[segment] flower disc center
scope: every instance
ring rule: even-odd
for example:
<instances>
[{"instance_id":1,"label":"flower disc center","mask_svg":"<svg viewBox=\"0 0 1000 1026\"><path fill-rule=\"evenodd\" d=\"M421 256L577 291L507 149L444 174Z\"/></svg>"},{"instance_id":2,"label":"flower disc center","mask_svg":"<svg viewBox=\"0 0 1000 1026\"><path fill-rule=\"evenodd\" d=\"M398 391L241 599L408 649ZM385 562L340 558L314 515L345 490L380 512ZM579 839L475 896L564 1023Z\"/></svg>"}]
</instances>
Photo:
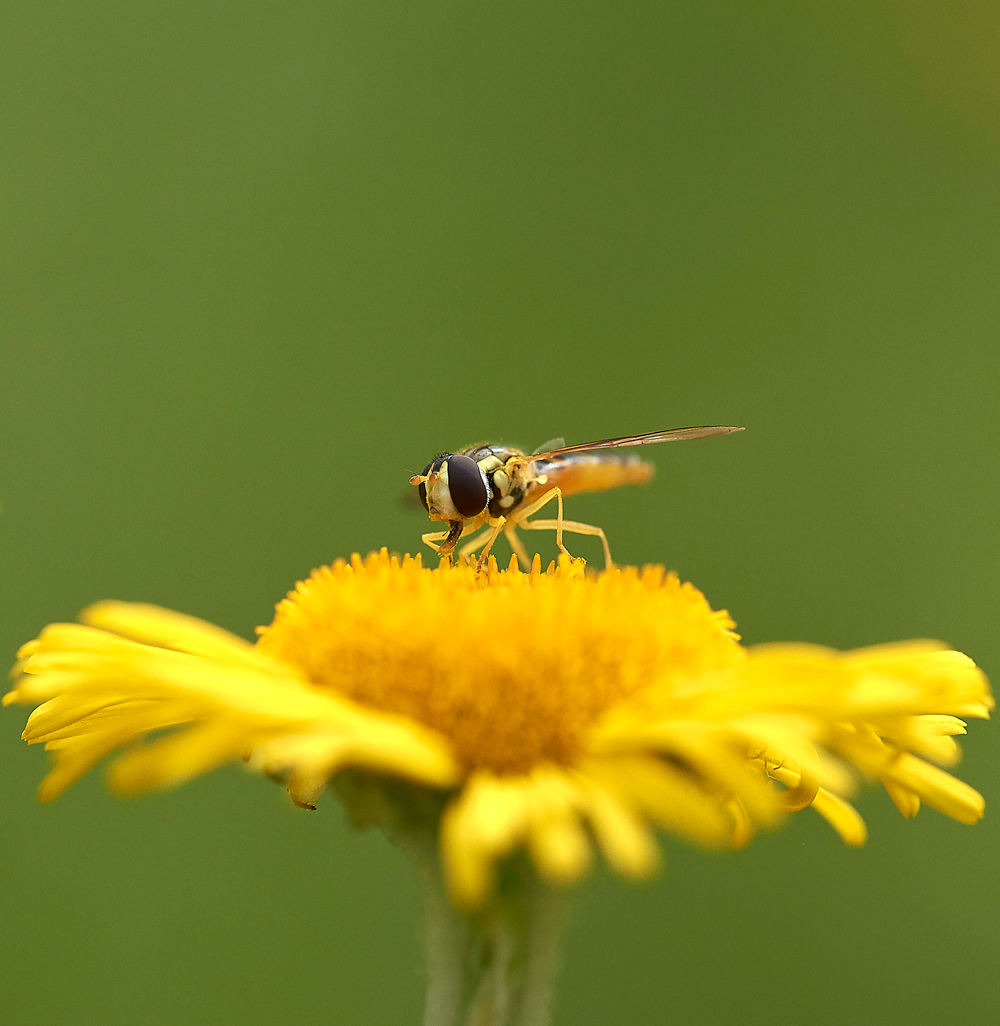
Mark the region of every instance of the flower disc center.
<instances>
[{"instance_id":1,"label":"flower disc center","mask_svg":"<svg viewBox=\"0 0 1000 1026\"><path fill-rule=\"evenodd\" d=\"M363 705L417 720L448 738L458 759L469 768L486 768L498 772L521 772L546 761L568 764L580 753L586 730L607 710L649 686L669 687L670 681L733 663L740 655L727 615L712 611L699 591L657 568L584 576L582 561L540 574L525 574L514 568L478 574L467 566L427 570L411 559L400 564L382 554L317 570L280 604L273 624L261 630L260 648L298 667L314 685L332 689Z\"/></svg>"}]
</instances>

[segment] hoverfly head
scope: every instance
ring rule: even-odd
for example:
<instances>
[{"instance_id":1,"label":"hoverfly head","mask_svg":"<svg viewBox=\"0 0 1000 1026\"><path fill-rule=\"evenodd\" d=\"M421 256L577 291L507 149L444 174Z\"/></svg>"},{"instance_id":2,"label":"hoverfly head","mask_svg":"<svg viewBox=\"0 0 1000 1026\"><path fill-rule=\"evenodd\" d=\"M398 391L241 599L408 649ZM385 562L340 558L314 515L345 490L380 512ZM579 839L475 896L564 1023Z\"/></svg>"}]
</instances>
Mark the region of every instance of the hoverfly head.
<instances>
[{"instance_id":1,"label":"hoverfly head","mask_svg":"<svg viewBox=\"0 0 1000 1026\"><path fill-rule=\"evenodd\" d=\"M446 453L433 458L421 475L416 475L409 480L412 485L418 486L420 499L432 519L459 522L477 516L485 510L490 498L490 487L485 474L475 460L465 455Z\"/></svg>"}]
</instances>

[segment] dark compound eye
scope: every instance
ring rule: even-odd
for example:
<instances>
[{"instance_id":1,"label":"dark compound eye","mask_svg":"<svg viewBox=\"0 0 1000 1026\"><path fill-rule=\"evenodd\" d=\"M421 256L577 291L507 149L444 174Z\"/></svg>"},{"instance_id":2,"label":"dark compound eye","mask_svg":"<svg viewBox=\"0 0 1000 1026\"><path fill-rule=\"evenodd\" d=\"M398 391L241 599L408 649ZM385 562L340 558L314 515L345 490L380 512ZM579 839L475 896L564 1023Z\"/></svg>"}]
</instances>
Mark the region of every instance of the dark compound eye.
<instances>
[{"instance_id":1,"label":"dark compound eye","mask_svg":"<svg viewBox=\"0 0 1000 1026\"><path fill-rule=\"evenodd\" d=\"M452 455L448 461L448 484L453 505L462 516L471 517L481 513L487 505L488 495L485 481L476 462L465 455Z\"/></svg>"}]
</instances>

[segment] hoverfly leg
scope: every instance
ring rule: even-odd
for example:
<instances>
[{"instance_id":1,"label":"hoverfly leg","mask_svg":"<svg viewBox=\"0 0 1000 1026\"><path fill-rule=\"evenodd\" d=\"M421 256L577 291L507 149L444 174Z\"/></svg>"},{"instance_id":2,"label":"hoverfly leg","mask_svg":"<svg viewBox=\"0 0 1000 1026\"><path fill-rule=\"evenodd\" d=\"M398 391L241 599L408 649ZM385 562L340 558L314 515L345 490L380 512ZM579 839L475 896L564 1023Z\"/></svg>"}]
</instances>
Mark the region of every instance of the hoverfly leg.
<instances>
[{"instance_id":1,"label":"hoverfly leg","mask_svg":"<svg viewBox=\"0 0 1000 1026\"><path fill-rule=\"evenodd\" d=\"M556 531L556 544L562 554L572 557L564 545L562 540L563 526L563 501L561 488L554 487L538 499L518 511L516 523L527 529L533 529L533 525L525 519L542 508L555 497L557 501L557 520L544 522L553 525Z\"/></svg>"},{"instance_id":2,"label":"hoverfly leg","mask_svg":"<svg viewBox=\"0 0 1000 1026\"><path fill-rule=\"evenodd\" d=\"M530 566L530 559L513 526L508 523L502 528L505 536L513 551L522 565L526 567ZM463 546L459 553L459 558L467 558L484 546L489 539L492 528L487 527L475 539Z\"/></svg>"},{"instance_id":3,"label":"hoverfly leg","mask_svg":"<svg viewBox=\"0 0 1000 1026\"><path fill-rule=\"evenodd\" d=\"M448 521L449 529L443 542L436 549L442 556L446 556L453 561L453 554L458 540L467 533L471 533L477 528L473 521L457 521Z\"/></svg>"},{"instance_id":4,"label":"hoverfly leg","mask_svg":"<svg viewBox=\"0 0 1000 1026\"><path fill-rule=\"evenodd\" d=\"M605 562L605 569L611 569L614 565L611 557L609 545L604 531L598 527L573 521L561 521L562 531L583 535L600 537L603 546ZM560 522L555 520L537 520L520 523L519 526L524 529L545 530L558 530Z\"/></svg>"},{"instance_id":5,"label":"hoverfly leg","mask_svg":"<svg viewBox=\"0 0 1000 1026\"><path fill-rule=\"evenodd\" d=\"M430 547L437 553L440 549L440 545L434 543L444 540L448 535L448 531L434 532L426 533L421 536L421 541Z\"/></svg>"},{"instance_id":6,"label":"hoverfly leg","mask_svg":"<svg viewBox=\"0 0 1000 1026\"><path fill-rule=\"evenodd\" d=\"M480 549L486 543L491 529L487 528L475 538L462 547L459 551L459 559L467 558Z\"/></svg>"},{"instance_id":7,"label":"hoverfly leg","mask_svg":"<svg viewBox=\"0 0 1000 1026\"><path fill-rule=\"evenodd\" d=\"M509 523L504 528L505 536L512 550L517 557L521 565L527 570L530 566L530 560L523 544L517 534L515 526Z\"/></svg>"},{"instance_id":8,"label":"hoverfly leg","mask_svg":"<svg viewBox=\"0 0 1000 1026\"><path fill-rule=\"evenodd\" d=\"M486 532L487 536L483 550L477 563L477 571L481 570L487 559L492 546L500 532L504 527L507 521L504 517L500 517L495 525L494 525Z\"/></svg>"},{"instance_id":9,"label":"hoverfly leg","mask_svg":"<svg viewBox=\"0 0 1000 1026\"><path fill-rule=\"evenodd\" d=\"M449 531L432 532L421 535L422 541L442 556L451 557L458 540L470 525L457 521L449 521Z\"/></svg>"}]
</instances>

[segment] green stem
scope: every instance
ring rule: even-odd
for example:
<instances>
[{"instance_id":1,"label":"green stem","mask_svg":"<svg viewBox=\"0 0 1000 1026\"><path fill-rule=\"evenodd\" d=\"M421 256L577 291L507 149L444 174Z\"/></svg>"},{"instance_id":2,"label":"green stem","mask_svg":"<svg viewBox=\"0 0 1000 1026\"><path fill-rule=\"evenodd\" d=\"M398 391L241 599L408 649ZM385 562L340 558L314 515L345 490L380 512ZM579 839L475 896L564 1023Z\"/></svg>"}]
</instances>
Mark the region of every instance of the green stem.
<instances>
[{"instance_id":1,"label":"green stem","mask_svg":"<svg viewBox=\"0 0 1000 1026\"><path fill-rule=\"evenodd\" d=\"M532 889L529 899L530 908L524 947L524 962L521 985L515 1016L510 1019L511 1026L548 1026L555 978L559 962L559 944L569 905L568 892L564 889L556 890L533 878L530 882Z\"/></svg>"},{"instance_id":2,"label":"green stem","mask_svg":"<svg viewBox=\"0 0 1000 1026\"><path fill-rule=\"evenodd\" d=\"M427 976L423 1026L463 1026L467 1021L467 1010L476 993L485 969L486 957L482 942L469 921L454 910L443 883L439 868L424 858L421 867L424 883L426 972ZM436 863L436 851L430 855Z\"/></svg>"},{"instance_id":3,"label":"green stem","mask_svg":"<svg viewBox=\"0 0 1000 1026\"><path fill-rule=\"evenodd\" d=\"M436 838L427 833L408 833L405 837L395 836L418 863L424 884L427 985L423 1026L549 1026L554 977L558 966L558 945L568 903L566 892L540 882L526 858L513 859L502 872L496 900L481 915L466 916L455 909L441 874Z\"/></svg>"}]
</instances>

